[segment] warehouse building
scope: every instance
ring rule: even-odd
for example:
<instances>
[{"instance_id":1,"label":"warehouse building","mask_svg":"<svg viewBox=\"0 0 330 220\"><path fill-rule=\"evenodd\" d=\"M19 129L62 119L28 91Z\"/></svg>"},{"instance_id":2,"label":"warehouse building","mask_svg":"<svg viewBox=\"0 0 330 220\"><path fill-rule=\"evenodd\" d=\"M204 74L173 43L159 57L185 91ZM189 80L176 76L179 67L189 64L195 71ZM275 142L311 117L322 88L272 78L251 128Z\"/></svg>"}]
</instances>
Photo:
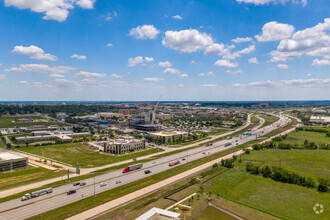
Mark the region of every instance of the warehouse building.
<instances>
[{"instance_id":1,"label":"warehouse building","mask_svg":"<svg viewBox=\"0 0 330 220\"><path fill-rule=\"evenodd\" d=\"M23 157L18 155L7 152L0 152L0 172L3 172L12 170L20 168L27 167L28 163L28 159L27 157Z\"/></svg>"},{"instance_id":2,"label":"warehouse building","mask_svg":"<svg viewBox=\"0 0 330 220\"><path fill-rule=\"evenodd\" d=\"M150 134L153 138L157 138L161 137L163 142L165 143L167 142L174 141L180 139L184 140L185 139L188 137L188 133L187 132L173 131L162 131L160 132L150 133Z\"/></svg>"},{"instance_id":3,"label":"warehouse building","mask_svg":"<svg viewBox=\"0 0 330 220\"><path fill-rule=\"evenodd\" d=\"M145 149L145 140L131 139L115 139L117 140L106 142L108 143L104 143L104 152L109 153L116 155L124 154L126 153L133 152L133 151Z\"/></svg>"}]
</instances>

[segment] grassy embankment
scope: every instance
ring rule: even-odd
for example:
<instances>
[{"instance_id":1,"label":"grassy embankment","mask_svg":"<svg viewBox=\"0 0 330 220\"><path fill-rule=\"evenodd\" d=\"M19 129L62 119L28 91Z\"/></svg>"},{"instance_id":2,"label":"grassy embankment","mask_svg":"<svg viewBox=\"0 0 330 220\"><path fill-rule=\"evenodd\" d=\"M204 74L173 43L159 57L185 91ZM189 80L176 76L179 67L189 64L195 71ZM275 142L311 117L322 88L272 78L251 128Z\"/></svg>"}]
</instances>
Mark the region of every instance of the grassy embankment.
<instances>
[{"instance_id":1,"label":"grassy embankment","mask_svg":"<svg viewBox=\"0 0 330 220\"><path fill-rule=\"evenodd\" d=\"M51 159L74 165L78 163L79 167L83 168L88 167L95 167L126 160L131 159L137 157L143 156L161 151L162 149L149 148L145 150L123 155L113 156L102 154L87 146L81 143L69 143L65 144L61 144L42 146L24 146L19 148L19 150L29 153L45 157Z\"/></svg>"}]
</instances>

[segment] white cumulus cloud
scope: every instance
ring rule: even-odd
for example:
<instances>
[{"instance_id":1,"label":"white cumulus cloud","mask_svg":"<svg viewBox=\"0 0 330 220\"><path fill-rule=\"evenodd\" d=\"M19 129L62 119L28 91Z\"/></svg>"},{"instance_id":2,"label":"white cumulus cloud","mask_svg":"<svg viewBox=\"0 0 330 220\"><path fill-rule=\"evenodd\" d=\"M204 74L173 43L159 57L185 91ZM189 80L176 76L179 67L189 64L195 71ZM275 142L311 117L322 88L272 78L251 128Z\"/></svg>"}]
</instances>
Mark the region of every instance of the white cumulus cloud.
<instances>
[{"instance_id":1,"label":"white cumulus cloud","mask_svg":"<svg viewBox=\"0 0 330 220\"><path fill-rule=\"evenodd\" d=\"M172 63L168 61L163 61L165 62L159 62L158 65L160 67L165 67L163 68L170 67L172 66Z\"/></svg>"},{"instance_id":2,"label":"white cumulus cloud","mask_svg":"<svg viewBox=\"0 0 330 220\"><path fill-rule=\"evenodd\" d=\"M30 9L31 11L44 14L43 19L48 20L55 20L61 22L65 21L67 19L69 12L69 10L74 8L75 5L77 5L81 8L88 9L92 9L94 4L96 0L4 0L5 6L8 7L16 7L20 9Z\"/></svg>"},{"instance_id":3,"label":"white cumulus cloud","mask_svg":"<svg viewBox=\"0 0 330 220\"><path fill-rule=\"evenodd\" d=\"M255 36L258 41L266 42L269 41L276 41L285 39L290 38L295 28L294 27L294 26L287 24L279 23L275 21L265 23L262 29L262 35L257 35Z\"/></svg>"},{"instance_id":4,"label":"white cumulus cloud","mask_svg":"<svg viewBox=\"0 0 330 220\"><path fill-rule=\"evenodd\" d=\"M190 30L172 31L167 31L165 32L165 36L162 41L162 45L169 48L180 51L184 53L191 53L196 51L201 50L213 44L213 41L211 36L205 33L201 33L197 30L193 29L188 29Z\"/></svg>"},{"instance_id":5,"label":"white cumulus cloud","mask_svg":"<svg viewBox=\"0 0 330 220\"><path fill-rule=\"evenodd\" d=\"M166 68L163 72L163 73L168 74L179 74L180 72L181 71L176 69L170 68Z\"/></svg>"},{"instance_id":6,"label":"white cumulus cloud","mask_svg":"<svg viewBox=\"0 0 330 220\"><path fill-rule=\"evenodd\" d=\"M65 76L61 74L51 74L50 77L53 78L64 78Z\"/></svg>"},{"instance_id":7,"label":"white cumulus cloud","mask_svg":"<svg viewBox=\"0 0 330 220\"><path fill-rule=\"evenodd\" d=\"M257 5L263 5L271 3L278 4L285 4L287 2L291 1L293 3L300 3L304 6L308 5L307 4L307 0L236 0L237 2L242 3L242 2L245 3Z\"/></svg>"},{"instance_id":8,"label":"white cumulus cloud","mask_svg":"<svg viewBox=\"0 0 330 220\"><path fill-rule=\"evenodd\" d=\"M230 68L234 68L238 66L238 63L235 62L233 63L228 60L218 60L213 64L219 67Z\"/></svg>"},{"instance_id":9,"label":"white cumulus cloud","mask_svg":"<svg viewBox=\"0 0 330 220\"><path fill-rule=\"evenodd\" d=\"M8 79L6 75L2 74L0 74L0 80L4 80Z\"/></svg>"},{"instance_id":10,"label":"white cumulus cloud","mask_svg":"<svg viewBox=\"0 0 330 220\"><path fill-rule=\"evenodd\" d=\"M10 72L27 72L46 73L56 73L60 74L63 73L67 73L75 69L74 67L62 66L50 66L42 64L21 64L17 67L12 67L8 69L6 69L3 71Z\"/></svg>"},{"instance_id":11,"label":"white cumulus cloud","mask_svg":"<svg viewBox=\"0 0 330 220\"><path fill-rule=\"evenodd\" d=\"M284 69L282 70L287 69L289 68L288 65L284 64L279 64L276 66L280 69Z\"/></svg>"},{"instance_id":12,"label":"white cumulus cloud","mask_svg":"<svg viewBox=\"0 0 330 220\"><path fill-rule=\"evenodd\" d=\"M83 55L79 55L75 54L70 57L73 58L81 60L85 60L86 58L87 57Z\"/></svg>"},{"instance_id":13,"label":"white cumulus cloud","mask_svg":"<svg viewBox=\"0 0 330 220\"><path fill-rule=\"evenodd\" d=\"M80 71L80 72L74 75L74 77L85 78L101 78L106 77L106 74L95 73L83 71Z\"/></svg>"},{"instance_id":14,"label":"white cumulus cloud","mask_svg":"<svg viewBox=\"0 0 330 220\"><path fill-rule=\"evenodd\" d=\"M244 72L240 69L236 71L227 70L226 73L235 75L240 74L242 74Z\"/></svg>"},{"instance_id":15,"label":"white cumulus cloud","mask_svg":"<svg viewBox=\"0 0 330 220\"><path fill-rule=\"evenodd\" d=\"M160 31L156 29L153 25L142 25L144 26L139 26L135 28L133 28L129 31L129 35L137 39L156 39L157 35L161 32Z\"/></svg>"},{"instance_id":16,"label":"white cumulus cloud","mask_svg":"<svg viewBox=\"0 0 330 220\"><path fill-rule=\"evenodd\" d=\"M28 56L32 59L43 60L56 61L57 59L57 57L48 53L45 53L44 50L36 46L32 45L28 47L22 46L15 46L11 53L14 53Z\"/></svg>"},{"instance_id":17,"label":"white cumulus cloud","mask_svg":"<svg viewBox=\"0 0 330 220\"><path fill-rule=\"evenodd\" d=\"M215 43L205 48L204 53L207 54L216 54L220 56L224 55L229 53L229 50L225 48L224 44L221 44Z\"/></svg>"},{"instance_id":18,"label":"white cumulus cloud","mask_svg":"<svg viewBox=\"0 0 330 220\"><path fill-rule=\"evenodd\" d=\"M212 76L215 74L211 71L210 71L206 73L200 73L199 76Z\"/></svg>"},{"instance_id":19,"label":"white cumulus cloud","mask_svg":"<svg viewBox=\"0 0 330 220\"><path fill-rule=\"evenodd\" d=\"M189 77L189 75L185 73L184 74L180 74L178 77L184 78Z\"/></svg>"},{"instance_id":20,"label":"white cumulus cloud","mask_svg":"<svg viewBox=\"0 0 330 220\"><path fill-rule=\"evenodd\" d=\"M201 85L201 87L217 87L217 84L203 84L205 85Z\"/></svg>"},{"instance_id":21,"label":"white cumulus cloud","mask_svg":"<svg viewBox=\"0 0 330 220\"><path fill-rule=\"evenodd\" d=\"M154 60L154 58L152 57L146 57L144 58L145 62L153 62Z\"/></svg>"},{"instance_id":22,"label":"white cumulus cloud","mask_svg":"<svg viewBox=\"0 0 330 220\"><path fill-rule=\"evenodd\" d=\"M251 37L247 37L243 38L239 37L238 38L232 39L232 42L236 43L247 42L252 41L252 38Z\"/></svg>"},{"instance_id":23,"label":"white cumulus cloud","mask_svg":"<svg viewBox=\"0 0 330 220\"><path fill-rule=\"evenodd\" d=\"M164 80L163 78L145 78L142 80L146 81L151 82L156 82Z\"/></svg>"},{"instance_id":24,"label":"white cumulus cloud","mask_svg":"<svg viewBox=\"0 0 330 220\"><path fill-rule=\"evenodd\" d=\"M248 59L248 62L252 64L259 64L259 62L258 62L256 57L255 57Z\"/></svg>"},{"instance_id":25,"label":"white cumulus cloud","mask_svg":"<svg viewBox=\"0 0 330 220\"><path fill-rule=\"evenodd\" d=\"M182 20L182 17L179 15L174 15L176 16L172 16L172 18Z\"/></svg>"},{"instance_id":26,"label":"white cumulus cloud","mask_svg":"<svg viewBox=\"0 0 330 220\"><path fill-rule=\"evenodd\" d=\"M144 60L142 56L138 56L134 58L129 58L128 62L128 66L132 66L130 67L135 66L138 64L143 63Z\"/></svg>"},{"instance_id":27,"label":"white cumulus cloud","mask_svg":"<svg viewBox=\"0 0 330 220\"><path fill-rule=\"evenodd\" d=\"M123 78L123 76L117 74L113 74L109 77L118 79L120 78Z\"/></svg>"}]
</instances>

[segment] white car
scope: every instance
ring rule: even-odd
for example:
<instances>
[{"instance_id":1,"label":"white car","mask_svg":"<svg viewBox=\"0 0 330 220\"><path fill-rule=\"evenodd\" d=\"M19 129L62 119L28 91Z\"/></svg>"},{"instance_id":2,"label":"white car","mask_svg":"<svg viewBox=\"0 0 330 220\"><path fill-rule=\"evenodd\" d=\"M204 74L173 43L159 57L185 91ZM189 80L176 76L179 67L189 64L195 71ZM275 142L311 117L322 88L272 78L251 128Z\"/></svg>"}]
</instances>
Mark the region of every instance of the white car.
<instances>
[{"instance_id":1,"label":"white car","mask_svg":"<svg viewBox=\"0 0 330 220\"><path fill-rule=\"evenodd\" d=\"M117 179L116 184L120 184L121 182L122 181L118 180Z\"/></svg>"},{"instance_id":2,"label":"white car","mask_svg":"<svg viewBox=\"0 0 330 220\"><path fill-rule=\"evenodd\" d=\"M100 187L103 187L107 185L104 181L103 183L100 184Z\"/></svg>"}]
</instances>

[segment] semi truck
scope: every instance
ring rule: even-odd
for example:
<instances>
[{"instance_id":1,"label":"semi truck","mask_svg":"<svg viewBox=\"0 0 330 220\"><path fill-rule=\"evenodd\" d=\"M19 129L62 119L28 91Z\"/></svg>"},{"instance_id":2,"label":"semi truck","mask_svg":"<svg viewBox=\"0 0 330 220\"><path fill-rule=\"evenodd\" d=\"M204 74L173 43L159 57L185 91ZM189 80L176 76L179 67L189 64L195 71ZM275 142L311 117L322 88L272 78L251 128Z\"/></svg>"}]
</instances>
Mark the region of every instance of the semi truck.
<instances>
[{"instance_id":1,"label":"semi truck","mask_svg":"<svg viewBox=\"0 0 330 220\"><path fill-rule=\"evenodd\" d=\"M174 166L181 163L180 162L179 160L176 160L171 162L170 161L169 166Z\"/></svg>"},{"instance_id":2,"label":"semi truck","mask_svg":"<svg viewBox=\"0 0 330 220\"><path fill-rule=\"evenodd\" d=\"M143 164L141 163L137 164L136 164L123 168L125 169L121 172L124 173L129 172L139 169L143 167Z\"/></svg>"},{"instance_id":3,"label":"semi truck","mask_svg":"<svg viewBox=\"0 0 330 220\"><path fill-rule=\"evenodd\" d=\"M22 198L21 196L21 201L23 201L33 198L46 194L52 193L53 191L54 190L50 187L51 188L48 188L40 190L33 192L30 194L29 193L25 194Z\"/></svg>"}]
</instances>

